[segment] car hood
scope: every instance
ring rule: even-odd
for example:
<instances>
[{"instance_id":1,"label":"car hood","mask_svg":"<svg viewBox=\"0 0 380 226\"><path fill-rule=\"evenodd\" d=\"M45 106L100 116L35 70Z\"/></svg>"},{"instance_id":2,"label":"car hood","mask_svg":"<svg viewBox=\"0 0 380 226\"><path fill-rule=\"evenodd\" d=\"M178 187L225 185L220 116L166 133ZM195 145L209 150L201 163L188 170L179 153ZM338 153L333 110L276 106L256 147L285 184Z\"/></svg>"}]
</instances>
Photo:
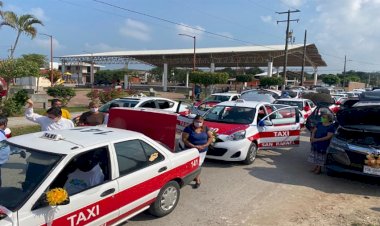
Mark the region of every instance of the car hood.
<instances>
[{"instance_id":1,"label":"car hood","mask_svg":"<svg viewBox=\"0 0 380 226\"><path fill-rule=\"evenodd\" d=\"M359 107L354 107L345 109L338 112L337 115L337 120L341 126L359 129L368 130L375 130L380 131L380 117L379 119L380 111L380 106L357 106Z\"/></svg>"},{"instance_id":2,"label":"car hood","mask_svg":"<svg viewBox=\"0 0 380 226\"><path fill-rule=\"evenodd\" d=\"M247 129L250 126L247 124L231 124L214 122L204 121L205 125L211 129L216 129L216 133L219 134L230 135L238 131Z\"/></svg>"}]
</instances>

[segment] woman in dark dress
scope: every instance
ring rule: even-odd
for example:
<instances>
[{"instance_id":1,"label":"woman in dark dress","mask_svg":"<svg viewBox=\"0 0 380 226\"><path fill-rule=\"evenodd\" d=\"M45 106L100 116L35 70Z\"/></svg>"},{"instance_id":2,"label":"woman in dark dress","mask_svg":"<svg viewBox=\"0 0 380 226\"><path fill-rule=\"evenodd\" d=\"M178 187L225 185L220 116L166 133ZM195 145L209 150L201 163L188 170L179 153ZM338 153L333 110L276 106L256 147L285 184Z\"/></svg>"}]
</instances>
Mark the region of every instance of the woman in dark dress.
<instances>
[{"instance_id":1,"label":"woman in dark dress","mask_svg":"<svg viewBox=\"0 0 380 226\"><path fill-rule=\"evenodd\" d=\"M330 114L322 114L321 118L321 122L317 124L313 130L310 138L311 146L311 151L309 156L308 161L316 165L312 171L317 174L321 173L321 169L324 165L326 160L326 152L329 145L332 137L335 131L335 127L333 123L333 116Z\"/></svg>"},{"instance_id":2,"label":"woman in dark dress","mask_svg":"<svg viewBox=\"0 0 380 226\"><path fill-rule=\"evenodd\" d=\"M213 135L211 131L209 130L207 126L203 125L204 120L202 116L199 115L194 118L193 123L186 127L183 132L182 135L182 139L184 143L186 148L197 148L200 154L200 160L199 167L203 164L206 154L209 145L212 143L213 139ZM198 175L195 179L196 185L195 183L195 188L197 188L201 185L200 179L200 175Z\"/></svg>"}]
</instances>

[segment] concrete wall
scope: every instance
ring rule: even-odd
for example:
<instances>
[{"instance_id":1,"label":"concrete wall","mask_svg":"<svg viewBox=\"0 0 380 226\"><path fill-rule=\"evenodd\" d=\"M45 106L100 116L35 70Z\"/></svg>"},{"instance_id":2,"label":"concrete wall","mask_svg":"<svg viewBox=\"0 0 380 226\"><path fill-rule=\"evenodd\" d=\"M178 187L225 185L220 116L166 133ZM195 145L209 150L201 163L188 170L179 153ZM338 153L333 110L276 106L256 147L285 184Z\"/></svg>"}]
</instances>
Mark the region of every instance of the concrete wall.
<instances>
[{"instance_id":1,"label":"concrete wall","mask_svg":"<svg viewBox=\"0 0 380 226\"><path fill-rule=\"evenodd\" d=\"M365 89L365 85L366 85L365 83L355 82L349 82L348 87L345 87L345 90L348 91L353 91L353 89Z\"/></svg>"}]
</instances>

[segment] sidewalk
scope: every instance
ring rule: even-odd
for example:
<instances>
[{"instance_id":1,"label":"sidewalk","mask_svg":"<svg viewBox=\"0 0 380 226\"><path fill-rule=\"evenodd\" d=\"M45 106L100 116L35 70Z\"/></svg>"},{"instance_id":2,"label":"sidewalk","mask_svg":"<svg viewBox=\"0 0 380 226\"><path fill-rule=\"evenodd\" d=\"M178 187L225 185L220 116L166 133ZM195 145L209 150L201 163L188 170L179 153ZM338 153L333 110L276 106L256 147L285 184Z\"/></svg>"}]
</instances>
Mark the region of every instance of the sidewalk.
<instances>
[{"instance_id":1,"label":"sidewalk","mask_svg":"<svg viewBox=\"0 0 380 226\"><path fill-rule=\"evenodd\" d=\"M12 131L12 128L15 128L29 126L38 125L38 124L28 120L24 117L9 117L8 120L8 126ZM72 118L73 118L82 114L82 112L75 112L71 113Z\"/></svg>"}]
</instances>

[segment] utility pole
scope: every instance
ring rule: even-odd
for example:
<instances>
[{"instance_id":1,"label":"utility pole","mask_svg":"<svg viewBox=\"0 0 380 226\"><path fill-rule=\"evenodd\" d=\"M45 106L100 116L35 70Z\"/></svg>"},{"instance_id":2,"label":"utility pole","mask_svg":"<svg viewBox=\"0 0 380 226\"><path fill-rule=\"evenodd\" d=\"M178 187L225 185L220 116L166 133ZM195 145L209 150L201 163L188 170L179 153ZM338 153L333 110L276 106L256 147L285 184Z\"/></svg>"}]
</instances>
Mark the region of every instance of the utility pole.
<instances>
[{"instance_id":1,"label":"utility pole","mask_svg":"<svg viewBox=\"0 0 380 226\"><path fill-rule=\"evenodd\" d=\"M346 64L347 58L346 60L346 56L345 54L344 61L344 65L343 78L345 78L346 74Z\"/></svg>"},{"instance_id":2,"label":"utility pole","mask_svg":"<svg viewBox=\"0 0 380 226\"><path fill-rule=\"evenodd\" d=\"M301 76L301 81L300 85L303 86L304 82L304 70L305 64L306 48L307 32L307 30L305 30L304 38L304 42L303 57L302 65Z\"/></svg>"},{"instance_id":3,"label":"utility pole","mask_svg":"<svg viewBox=\"0 0 380 226\"><path fill-rule=\"evenodd\" d=\"M287 22L286 36L285 49L284 69L283 72L284 84L282 88L283 91L285 89L286 81L287 77L286 76L287 65L288 55L288 51L289 33L289 24L291 21L295 21L298 22L299 20L300 19L295 19L291 20L290 18L290 14L300 12L300 10L296 9L298 10L294 10L290 11L290 10L283 12L275 12L278 14L288 14L288 16L287 20L277 21L277 24L281 22Z\"/></svg>"}]
</instances>

